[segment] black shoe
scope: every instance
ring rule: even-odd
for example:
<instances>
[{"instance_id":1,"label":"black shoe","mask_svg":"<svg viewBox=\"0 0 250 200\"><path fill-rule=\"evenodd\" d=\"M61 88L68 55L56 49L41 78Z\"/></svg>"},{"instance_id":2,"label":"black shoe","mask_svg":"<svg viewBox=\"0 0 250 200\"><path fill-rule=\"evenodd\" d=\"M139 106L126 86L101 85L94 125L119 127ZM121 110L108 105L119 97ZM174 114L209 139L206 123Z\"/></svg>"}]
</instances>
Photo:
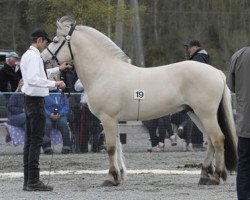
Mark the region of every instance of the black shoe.
<instances>
[{"instance_id":1,"label":"black shoe","mask_svg":"<svg viewBox=\"0 0 250 200\"><path fill-rule=\"evenodd\" d=\"M27 187L27 191L52 191L53 189L53 187L51 186L46 185L41 181L39 181L33 184L28 184Z\"/></svg>"},{"instance_id":2,"label":"black shoe","mask_svg":"<svg viewBox=\"0 0 250 200\"><path fill-rule=\"evenodd\" d=\"M72 152L70 149L62 149L61 153L64 154L68 154Z\"/></svg>"},{"instance_id":3,"label":"black shoe","mask_svg":"<svg viewBox=\"0 0 250 200\"><path fill-rule=\"evenodd\" d=\"M53 154L53 150L52 149L48 149L44 151L44 154L48 155L52 155Z\"/></svg>"},{"instance_id":4,"label":"black shoe","mask_svg":"<svg viewBox=\"0 0 250 200\"><path fill-rule=\"evenodd\" d=\"M9 134L7 136L6 134L5 141L7 143L11 141L11 138Z\"/></svg>"},{"instance_id":5,"label":"black shoe","mask_svg":"<svg viewBox=\"0 0 250 200\"><path fill-rule=\"evenodd\" d=\"M23 191L27 191L27 185L23 185Z\"/></svg>"}]
</instances>

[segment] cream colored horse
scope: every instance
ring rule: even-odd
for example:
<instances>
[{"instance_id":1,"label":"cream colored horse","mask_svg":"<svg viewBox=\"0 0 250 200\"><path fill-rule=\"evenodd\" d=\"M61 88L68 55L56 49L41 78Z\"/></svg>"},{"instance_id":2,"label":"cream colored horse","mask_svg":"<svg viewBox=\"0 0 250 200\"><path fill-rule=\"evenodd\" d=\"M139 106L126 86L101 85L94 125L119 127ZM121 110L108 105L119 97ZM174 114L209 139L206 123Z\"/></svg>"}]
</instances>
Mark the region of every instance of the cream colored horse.
<instances>
[{"instance_id":1,"label":"cream colored horse","mask_svg":"<svg viewBox=\"0 0 250 200\"><path fill-rule=\"evenodd\" d=\"M225 82L225 77L222 72L206 64L193 61L186 61L158 67L150 68L143 68L137 67L127 62L128 58L111 40L96 30L92 28L84 26L76 26L73 20L67 17L63 17L57 23L57 35L47 49L42 54L45 61L55 59L59 62L73 62L75 66L77 73L88 95L88 104L92 113L98 117L101 121L105 132L110 165L108 178L102 185L118 185L125 176L126 172L126 168L123 159L123 155L118 135L118 121L137 120L146 120L156 118L185 109L203 133L207 133L208 145L207 153L203 163L201 173L199 184L219 184L221 178L226 181L227 175L227 170L235 170L237 157L236 152L236 135L232 112L230 92ZM214 166L212 160L215 159Z\"/></svg>"}]
</instances>

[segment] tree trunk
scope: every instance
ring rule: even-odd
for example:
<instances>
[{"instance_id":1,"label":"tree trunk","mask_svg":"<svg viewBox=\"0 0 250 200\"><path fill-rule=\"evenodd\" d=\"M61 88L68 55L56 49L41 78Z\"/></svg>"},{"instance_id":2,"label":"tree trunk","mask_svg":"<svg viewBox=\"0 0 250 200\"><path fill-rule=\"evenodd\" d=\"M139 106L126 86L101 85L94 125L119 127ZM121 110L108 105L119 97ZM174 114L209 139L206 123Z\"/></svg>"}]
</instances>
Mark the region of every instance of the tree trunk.
<instances>
[{"instance_id":1,"label":"tree trunk","mask_svg":"<svg viewBox=\"0 0 250 200\"><path fill-rule=\"evenodd\" d=\"M123 12L124 4L124 0L118 0L117 5L116 21L115 36L115 43L121 48L122 48L123 38Z\"/></svg>"},{"instance_id":2,"label":"tree trunk","mask_svg":"<svg viewBox=\"0 0 250 200\"><path fill-rule=\"evenodd\" d=\"M140 66L141 67L145 67L144 54L142 40L141 29L139 13L138 2L138 0L130 0L130 5L134 12L133 17L133 36L135 43L134 41L134 46L136 57L136 65Z\"/></svg>"}]
</instances>

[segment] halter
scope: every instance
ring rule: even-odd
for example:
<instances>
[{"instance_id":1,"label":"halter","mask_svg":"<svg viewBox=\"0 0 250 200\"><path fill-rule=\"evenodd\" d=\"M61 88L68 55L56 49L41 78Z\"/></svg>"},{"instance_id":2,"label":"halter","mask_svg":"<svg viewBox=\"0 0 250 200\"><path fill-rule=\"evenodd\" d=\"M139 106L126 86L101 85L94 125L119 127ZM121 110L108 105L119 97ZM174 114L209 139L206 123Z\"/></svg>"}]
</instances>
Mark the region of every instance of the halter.
<instances>
[{"instance_id":1,"label":"halter","mask_svg":"<svg viewBox=\"0 0 250 200\"><path fill-rule=\"evenodd\" d=\"M72 52L70 40L74 30L75 30L75 25L71 25L71 27L68 34L65 37L65 39L58 48L55 52L54 54L48 47L46 48L48 51L52 56L52 60L55 60L56 61L58 65L60 65L59 62L58 57L57 59L57 55L60 50L67 40L68 48L69 48L72 60L74 59L73 53Z\"/></svg>"}]
</instances>

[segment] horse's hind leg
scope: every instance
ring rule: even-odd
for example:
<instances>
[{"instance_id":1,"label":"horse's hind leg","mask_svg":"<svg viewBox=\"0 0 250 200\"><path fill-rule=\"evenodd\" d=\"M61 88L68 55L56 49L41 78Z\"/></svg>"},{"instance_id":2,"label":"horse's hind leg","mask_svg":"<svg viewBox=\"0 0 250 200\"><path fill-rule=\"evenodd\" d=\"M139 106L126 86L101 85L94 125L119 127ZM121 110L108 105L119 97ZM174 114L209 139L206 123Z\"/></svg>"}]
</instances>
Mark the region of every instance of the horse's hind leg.
<instances>
[{"instance_id":1,"label":"horse's hind leg","mask_svg":"<svg viewBox=\"0 0 250 200\"><path fill-rule=\"evenodd\" d=\"M225 167L224 150L224 142L225 138L220 128L216 118L212 119L208 119L203 122L206 132L207 132L211 142L211 143L210 147L212 145L214 149L215 166L215 170L211 177L210 175L210 180L205 184L210 185L218 185L220 182L220 178L223 178L221 179L226 180L227 176L227 172Z\"/></svg>"},{"instance_id":2,"label":"horse's hind leg","mask_svg":"<svg viewBox=\"0 0 250 200\"><path fill-rule=\"evenodd\" d=\"M207 185L210 180L210 174L211 176L214 172L212 164L212 161L214 157L214 152L215 154L214 148L209 137L207 137L208 146L205 159L202 165L201 174L201 176L198 184L201 185Z\"/></svg>"},{"instance_id":3,"label":"horse's hind leg","mask_svg":"<svg viewBox=\"0 0 250 200\"><path fill-rule=\"evenodd\" d=\"M110 166L108 176L108 180L105 180L102 185L103 186L116 186L120 184L121 180L121 176L120 171L118 166L117 153L117 142L118 128L117 121L107 116L103 119L101 119L103 126L105 134L106 139L107 151L108 153Z\"/></svg>"},{"instance_id":4,"label":"horse's hind leg","mask_svg":"<svg viewBox=\"0 0 250 200\"><path fill-rule=\"evenodd\" d=\"M214 171L213 170L212 162L213 160L215 151L210 139L210 138L207 134L206 138L207 137L208 146L205 158L203 162L201 172L201 176L198 184L201 185L206 185L210 180L210 175L212 175ZM201 131L202 131L203 135L207 133L206 132L205 129L200 120L195 113L191 112L188 112L188 114L192 120Z\"/></svg>"}]
</instances>

